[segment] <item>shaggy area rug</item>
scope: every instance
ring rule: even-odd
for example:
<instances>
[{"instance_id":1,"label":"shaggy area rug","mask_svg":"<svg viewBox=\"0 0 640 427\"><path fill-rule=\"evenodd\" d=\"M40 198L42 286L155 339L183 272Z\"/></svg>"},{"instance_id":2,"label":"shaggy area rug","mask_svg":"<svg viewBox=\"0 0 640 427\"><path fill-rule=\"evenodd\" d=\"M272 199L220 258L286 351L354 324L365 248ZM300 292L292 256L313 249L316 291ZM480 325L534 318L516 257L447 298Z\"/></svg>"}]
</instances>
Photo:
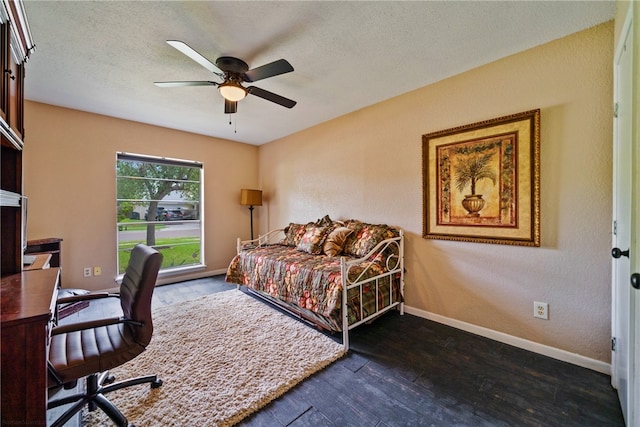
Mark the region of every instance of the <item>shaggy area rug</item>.
<instances>
[{"instance_id":1,"label":"shaggy area rug","mask_svg":"<svg viewBox=\"0 0 640 427\"><path fill-rule=\"evenodd\" d=\"M154 333L151 343L144 352L135 359L111 371L116 377L116 381L143 375L156 374L165 382L161 387L152 390L148 384L115 391L106 395L135 426L227 426L236 423L278 397L304 379L341 357L344 353L342 346L324 335L237 290L233 290L205 296L195 300L153 310ZM101 426L113 424L101 410L83 413L83 426Z\"/></svg>"}]
</instances>

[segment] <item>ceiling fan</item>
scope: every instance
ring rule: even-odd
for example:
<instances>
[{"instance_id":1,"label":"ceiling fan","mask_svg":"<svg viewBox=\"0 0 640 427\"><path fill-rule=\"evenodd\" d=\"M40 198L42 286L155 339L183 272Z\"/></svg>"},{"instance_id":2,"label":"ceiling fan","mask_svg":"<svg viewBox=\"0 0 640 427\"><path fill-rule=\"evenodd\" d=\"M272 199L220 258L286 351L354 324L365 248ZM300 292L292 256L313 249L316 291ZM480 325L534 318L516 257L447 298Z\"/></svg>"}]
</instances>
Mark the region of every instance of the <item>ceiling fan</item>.
<instances>
[{"instance_id":1,"label":"ceiling fan","mask_svg":"<svg viewBox=\"0 0 640 427\"><path fill-rule=\"evenodd\" d=\"M278 60L250 70L248 64L242 60L234 57L226 56L219 57L214 64L185 43L180 41L168 40L167 43L222 79L221 83L210 81L178 81L154 82L158 87L217 86L220 93L225 100L225 114L237 113L237 103L249 94L256 96L283 106L287 108L291 108L296 105L295 101L255 86L243 87L243 82L252 82L294 71L290 63L283 59Z\"/></svg>"}]
</instances>

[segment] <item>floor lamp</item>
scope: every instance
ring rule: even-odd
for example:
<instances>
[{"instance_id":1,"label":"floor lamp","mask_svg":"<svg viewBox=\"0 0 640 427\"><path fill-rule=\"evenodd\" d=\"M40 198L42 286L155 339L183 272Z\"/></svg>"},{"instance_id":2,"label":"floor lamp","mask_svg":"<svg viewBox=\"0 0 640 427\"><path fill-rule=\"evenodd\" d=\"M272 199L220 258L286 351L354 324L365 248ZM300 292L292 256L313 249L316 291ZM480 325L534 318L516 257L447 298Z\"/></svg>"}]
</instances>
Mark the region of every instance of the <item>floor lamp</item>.
<instances>
[{"instance_id":1,"label":"floor lamp","mask_svg":"<svg viewBox=\"0 0 640 427\"><path fill-rule=\"evenodd\" d=\"M253 229L253 212L254 206L262 206L262 190L241 189L240 200L240 204L245 206L249 206L251 221L251 240L255 239L254 238Z\"/></svg>"}]
</instances>

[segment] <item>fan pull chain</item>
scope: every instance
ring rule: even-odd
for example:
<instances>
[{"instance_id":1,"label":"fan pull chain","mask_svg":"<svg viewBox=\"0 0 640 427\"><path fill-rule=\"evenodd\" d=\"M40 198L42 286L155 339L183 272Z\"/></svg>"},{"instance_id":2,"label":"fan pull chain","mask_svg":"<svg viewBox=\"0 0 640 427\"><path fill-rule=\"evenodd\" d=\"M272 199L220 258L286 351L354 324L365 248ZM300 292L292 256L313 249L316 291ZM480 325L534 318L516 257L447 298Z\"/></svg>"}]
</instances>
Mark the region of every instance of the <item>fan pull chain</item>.
<instances>
[{"instance_id":1,"label":"fan pull chain","mask_svg":"<svg viewBox=\"0 0 640 427\"><path fill-rule=\"evenodd\" d=\"M229 126L234 125L234 133L237 133L237 118L236 120L232 122L232 116L233 115L229 114Z\"/></svg>"}]
</instances>

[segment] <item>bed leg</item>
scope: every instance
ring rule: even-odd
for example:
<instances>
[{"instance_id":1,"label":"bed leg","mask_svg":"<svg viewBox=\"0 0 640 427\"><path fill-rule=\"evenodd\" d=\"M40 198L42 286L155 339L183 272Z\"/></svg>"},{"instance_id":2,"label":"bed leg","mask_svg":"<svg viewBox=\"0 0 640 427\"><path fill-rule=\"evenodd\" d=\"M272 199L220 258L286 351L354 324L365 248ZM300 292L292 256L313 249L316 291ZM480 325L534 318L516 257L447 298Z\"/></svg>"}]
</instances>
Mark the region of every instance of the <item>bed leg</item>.
<instances>
[{"instance_id":1,"label":"bed leg","mask_svg":"<svg viewBox=\"0 0 640 427\"><path fill-rule=\"evenodd\" d=\"M343 347L346 353L349 349L349 324L348 317L347 294L347 289L348 285L347 276L346 259L343 255L341 258L341 276L342 284L341 307L342 324L343 338Z\"/></svg>"}]
</instances>

